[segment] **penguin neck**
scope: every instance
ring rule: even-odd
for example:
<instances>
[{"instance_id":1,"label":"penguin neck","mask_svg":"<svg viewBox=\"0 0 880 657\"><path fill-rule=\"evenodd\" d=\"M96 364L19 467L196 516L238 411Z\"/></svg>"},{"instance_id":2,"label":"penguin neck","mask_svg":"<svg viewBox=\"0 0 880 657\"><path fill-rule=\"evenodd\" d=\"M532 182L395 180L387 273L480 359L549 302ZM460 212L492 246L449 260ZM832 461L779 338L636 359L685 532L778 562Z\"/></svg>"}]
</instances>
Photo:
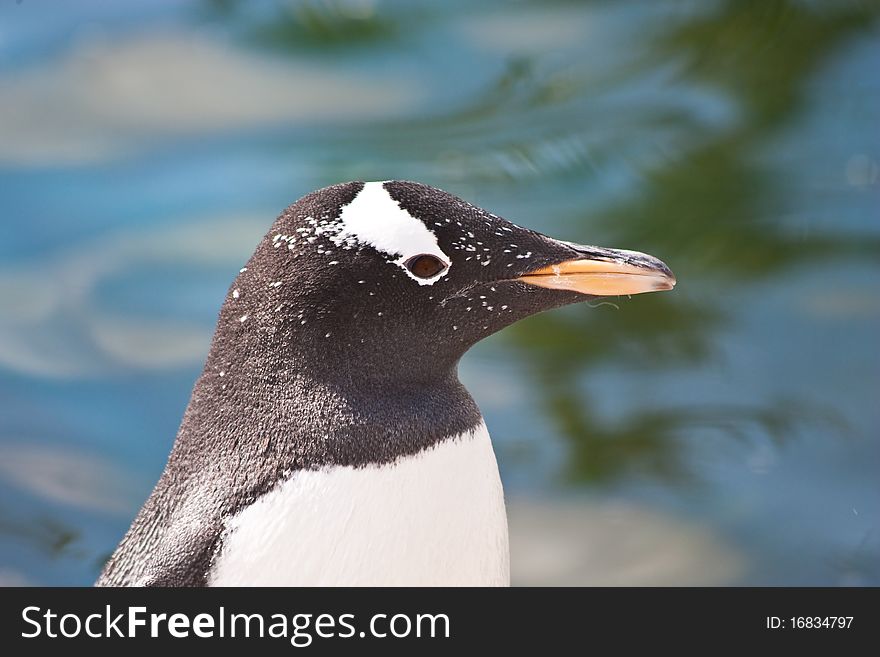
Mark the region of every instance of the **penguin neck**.
<instances>
[{"instance_id":1,"label":"penguin neck","mask_svg":"<svg viewBox=\"0 0 880 657\"><path fill-rule=\"evenodd\" d=\"M391 462L473 429L482 421L478 408L459 381L455 364L437 370L414 367L384 368L373 359L348 360L345 351L317 348L310 351L308 341L296 346L265 344L265 335L260 344L233 342L221 333L216 336L202 374L195 387L178 439L181 445L197 443L217 453L240 453L255 444L264 451L254 458L272 463L277 471L326 465L362 465ZM388 361L399 362L396 355L389 354Z\"/></svg>"}]
</instances>

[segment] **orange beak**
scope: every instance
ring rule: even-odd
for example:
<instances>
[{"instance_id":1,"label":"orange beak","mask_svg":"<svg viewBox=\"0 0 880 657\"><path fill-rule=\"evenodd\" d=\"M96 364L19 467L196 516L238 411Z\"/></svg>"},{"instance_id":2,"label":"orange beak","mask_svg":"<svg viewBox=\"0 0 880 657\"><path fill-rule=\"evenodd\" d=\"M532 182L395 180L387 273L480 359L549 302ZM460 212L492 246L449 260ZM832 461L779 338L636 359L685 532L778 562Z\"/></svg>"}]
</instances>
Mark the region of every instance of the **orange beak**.
<instances>
[{"instance_id":1,"label":"orange beak","mask_svg":"<svg viewBox=\"0 0 880 657\"><path fill-rule=\"evenodd\" d=\"M545 288L572 291L593 296L605 296L628 295L658 291L671 290L676 284L675 277L666 265L659 260L648 255L629 251L614 251L607 249L608 256L603 255L593 258L575 259L544 267L524 275L517 279L532 285Z\"/></svg>"}]
</instances>

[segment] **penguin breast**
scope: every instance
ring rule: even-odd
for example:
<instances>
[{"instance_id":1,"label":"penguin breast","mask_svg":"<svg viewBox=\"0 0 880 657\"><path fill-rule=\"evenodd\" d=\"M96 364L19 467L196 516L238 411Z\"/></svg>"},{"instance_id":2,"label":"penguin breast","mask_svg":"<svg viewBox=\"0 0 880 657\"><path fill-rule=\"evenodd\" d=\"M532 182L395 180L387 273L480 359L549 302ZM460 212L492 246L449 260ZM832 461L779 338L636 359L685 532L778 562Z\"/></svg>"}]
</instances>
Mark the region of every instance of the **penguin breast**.
<instances>
[{"instance_id":1,"label":"penguin breast","mask_svg":"<svg viewBox=\"0 0 880 657\"><path fill-rule=\"evenodd\" d=\"M211 586L432 586L505 586L509 584L509 558L507 525L502 486L488 433L482 421L476 428L391 463L354 467L340 466L297 471L252 504L226 520L224 539L207 578Z\"/></svg>"}]
</instances>

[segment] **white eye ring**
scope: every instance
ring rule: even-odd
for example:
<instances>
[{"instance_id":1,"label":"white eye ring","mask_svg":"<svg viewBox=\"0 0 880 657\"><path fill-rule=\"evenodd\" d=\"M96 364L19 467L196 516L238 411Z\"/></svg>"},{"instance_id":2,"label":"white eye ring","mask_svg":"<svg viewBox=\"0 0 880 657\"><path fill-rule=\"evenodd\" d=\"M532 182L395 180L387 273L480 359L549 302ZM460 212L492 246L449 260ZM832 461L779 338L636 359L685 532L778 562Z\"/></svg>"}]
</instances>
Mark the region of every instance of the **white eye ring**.
<instances>
[{"instance_id":1,"label":"white eye ring","mask_svg":"<svg viewBox=\"0 0 880 657\"><path fill-rule=\"evenodd\" d=\"M404 265L411 274L417 278L422 279L430 279L436 277L448 268L448 264L433 254L419 254L405 260Z\"/></svg>"}]
</instances>

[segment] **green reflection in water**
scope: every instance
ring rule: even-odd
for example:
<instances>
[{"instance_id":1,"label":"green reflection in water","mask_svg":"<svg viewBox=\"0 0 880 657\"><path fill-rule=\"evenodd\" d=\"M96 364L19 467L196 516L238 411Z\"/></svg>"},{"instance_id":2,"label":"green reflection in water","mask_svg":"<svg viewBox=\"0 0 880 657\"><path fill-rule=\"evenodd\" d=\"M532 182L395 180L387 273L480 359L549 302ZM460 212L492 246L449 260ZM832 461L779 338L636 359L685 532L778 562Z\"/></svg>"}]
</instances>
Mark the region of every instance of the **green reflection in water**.
<instances>
[{"instance_id":1,"label":"green reflection in water","mask_svg":"<svg viewBox=\"0 0 880 657\"><path fill-rule=\"evenodd\" d=\"M248 23L247 40L254 45L292 51L306 49L334 49L370 45L396 37L398 30L396 22L386 15L376 11L372 2L344 0L305 0L273 3L270 11L255 21L249 20L249 15L239 0L209 0L207 6L211 14L220 16L224 19Z\"/></svg>"},{"instance_id":2,"label":"green reflection in water","mask_svg":"<svg viewBox=\"0 0 880 657\"><path fill-rule=\"evenodd\" d=\"M0 535L21 541L42 552L53 559L72 557L76 559L84 559L88 553L80 546L82 532L54 518L45 516L34 518L18 519L0 507Z\"/></svg>"},{"instance_id":3,"label":"green reflection in water","mask_svg":"<svg viewBox=\"0 0 880 657\"><path fill-rule=\"evenodd\" d=\"M797 423L842 423L830 409L816 410L811 401L775 400L762 407L635 408L622 425L602 424L575 379L602 361L680 364L704 363L711 355L716 331L733 320L722 299L724 285L744 286L801 265L814 266L837 258L878 260L880 244L876 239L825 234L793 235L773 215L778 206L776 172L758 163L754 153L801 111L804 86L814 72L840 44L868 28L879 12L863 4L829 3L818 7L782 1L734 1L724 3L711 15L689 21L659 38L651 48L652 58L688 57L683 75L690 81L718 88L738 103L742 118L736 127L676 161L644 171L644 193L598 217L574 217L574 221L602 230L612 245L634 245L663 257L679 276L679 291L691 281L715 281L717 293L701 295L698 304L679 293L639 299L622 313L543 314L513 327L507 334L543 385L535 387L544 408L571 443L571 475L579 481L606 482L635 471L669 479L686 479L681 438L687 427L715 427L737 436L754 423L773 439L794 435Z\"/></svg>"}]
</instances>

